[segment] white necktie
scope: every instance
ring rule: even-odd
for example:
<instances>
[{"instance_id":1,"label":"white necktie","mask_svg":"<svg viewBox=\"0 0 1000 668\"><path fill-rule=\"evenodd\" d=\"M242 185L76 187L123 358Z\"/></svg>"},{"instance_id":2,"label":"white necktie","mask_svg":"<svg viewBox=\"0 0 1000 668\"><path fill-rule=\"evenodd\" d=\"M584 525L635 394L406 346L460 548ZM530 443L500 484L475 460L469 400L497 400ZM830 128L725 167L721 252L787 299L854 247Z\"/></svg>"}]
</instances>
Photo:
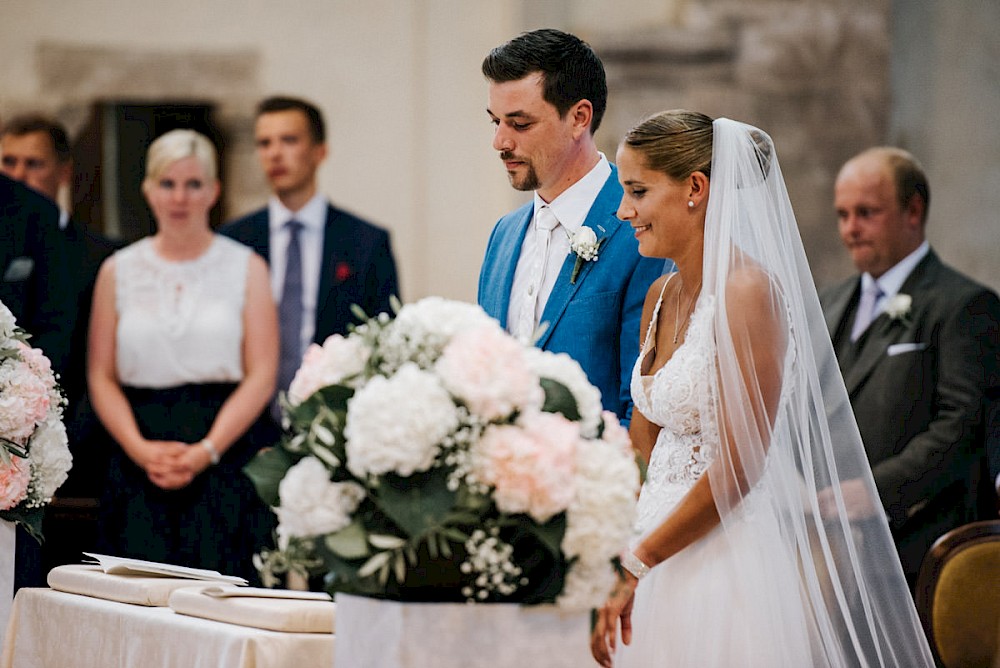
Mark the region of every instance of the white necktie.
<instances>
[{"instance_id":1,"label":"white necktie","mask_svg":"<svg viewBox=\"0 0 1000 668\"><path fill-rule=\"evenodd\" d=\"M882 296L882 292L877 283L872 281L863 289L851 335L852 342L856 341L867 329L876 316L875 309L878 299Z\"/></svg>"},{"instance_id":2,"label":"white necktie","mask_svg":"<svg viewBox=\"0 0 1000 668\"><path fill-rule=\"evenodd\" d=\"M536 213L533 225L533 233L535 237L534 251L530 259L529 282L527 290L527 298L522 300L522 306L513 332L515 336L524 341L529 341L538 325L541 312L544 308L544 302L540 302L540 295L548 262L548 254L552 231L559 226L559 221L548 206L542 206Z\"/></svg>"}]
</instances>

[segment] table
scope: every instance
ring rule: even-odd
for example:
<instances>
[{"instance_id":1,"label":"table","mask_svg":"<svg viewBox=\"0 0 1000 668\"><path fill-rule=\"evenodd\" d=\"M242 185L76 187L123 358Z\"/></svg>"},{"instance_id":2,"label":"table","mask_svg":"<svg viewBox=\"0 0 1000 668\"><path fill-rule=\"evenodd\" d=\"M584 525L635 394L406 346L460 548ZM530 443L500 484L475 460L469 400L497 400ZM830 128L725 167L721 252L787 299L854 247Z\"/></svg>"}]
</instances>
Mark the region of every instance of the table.
<instances>
[{"instance_id":1,"label":"table","mask_svg":"<svg viewBox=\"0 0 1000 668\"><path fill-rule=\"evenodd\" d=\"M15 598L0 661L0 668L137 668L295 668L332 667L334 654L333 634L283 633L233 625L179 614L167 607L144 607L40 588L20 589Z\"/></svg>"}]
</instances>

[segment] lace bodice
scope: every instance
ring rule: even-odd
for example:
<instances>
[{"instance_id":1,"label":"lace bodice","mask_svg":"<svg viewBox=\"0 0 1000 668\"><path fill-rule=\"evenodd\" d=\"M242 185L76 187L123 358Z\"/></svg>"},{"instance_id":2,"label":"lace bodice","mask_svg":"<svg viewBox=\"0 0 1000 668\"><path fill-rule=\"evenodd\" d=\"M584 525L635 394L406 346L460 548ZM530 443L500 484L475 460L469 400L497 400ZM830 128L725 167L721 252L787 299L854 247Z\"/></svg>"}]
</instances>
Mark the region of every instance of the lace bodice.
<instances>
[{"instance_id":1,"label":"lace bodice","mask_svg":"<svg viewBox=\"0 0 1000 668\"><path fill-rule=\"evenodd\" d=\"M118 321L116 343L116 369L120 383L136 387L162 388L191 383L236 382L242 379L243 309L250 252L248 248L228 238L216 236L208 250L194 260L181 262L166 261L156 254L151 237L143 239L114 254Z\"/></svg>"},{"instance_id":2,"label":"lace bodice","mask_svg":"<svg viewBox=\"0 0 1000 668\"><path fill-rule=\"evenodd\" d=\"M654 523L686 493L711 462L718 439L713 397L715 354L713 330L714 297L706 295L699 299L693 312L685 339L665 365L650 376L641 375L642 365L655 340L657 316L662 302L662 292L654 310L641 353L634 366L631 383L631 390L635 408L652 422L662 427L651 454L646 479L639 498L635 531L638 536L655 527Z\"/></svg>"}]
</instances>

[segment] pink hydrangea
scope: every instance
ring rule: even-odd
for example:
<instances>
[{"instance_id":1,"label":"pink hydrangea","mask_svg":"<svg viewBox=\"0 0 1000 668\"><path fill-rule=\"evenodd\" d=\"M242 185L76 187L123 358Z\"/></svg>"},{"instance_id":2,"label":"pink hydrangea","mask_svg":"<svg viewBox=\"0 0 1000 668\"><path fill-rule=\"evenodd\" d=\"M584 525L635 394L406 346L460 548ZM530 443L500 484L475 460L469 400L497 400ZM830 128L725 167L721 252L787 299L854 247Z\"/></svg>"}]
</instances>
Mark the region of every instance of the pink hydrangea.
<instances>
[{"instance_id":1,"label":"pink hydrangea","mask_svg":"<svg viewBox=\"0 0 1000 668\"><path fill-rule=\"evenodd\" d=\"M25 498L30 480L30 465L28 461L11 455L9 465L0 458L0 510L9 510L14 507Z\"/></svg>"},{"instance_id":2,"label":"pink hydrangea","mask_svg":"<svg viewBox=\"0 0 1000 668\"><path fill-rule=\"evenodd\" d=\"M498 328L490 327L479 327L458 332L446 347L437 363L436 369L446 388L463 402L475 414L489 421L507 417L515 410L523 411L530 408L540 408L544 400L544 394L537 375L528 367L521 344Z\"/></svg>"},{"instance_id":3,"label":"pink hydrangea","mask_svg":"<svg viewBox=\"0 0 1000 668\"><path fill-rule=\"evenodd\" d=\"M52 369L50 360L44 354L41 349L33 348L22 342L17 342L18 351L23 361L31 371L45 386L47 391L51 392L56 386L56 380Z\"/></svg>"},{"instance_id":4,"label":"pink hydrangea","mask_svg":"<svg viewBox=\"0 0 1000 668\"><path fill-rule=\"evenodd\" d=\"M517 424L493 426L485 431L481 440L474 448L474 458L477 478L494 488L494 499L500 511L511 514L526 513L540 523L546 522L558 513L565 511L574 498L575 453L580 436L578 426L558 414L532 412L522 416Z\"/></svg>"},{"instance_id":5,"label":"pink hydrangea","mask_svg":"<svg viewBox=\"0 0 1000 668\"><path fill-rule=\"evenodd\" d=\"M46 369L48 361L39 352L40 360L34 355L31 349L24 347L20 351L26 361L9 358L0 365L0 433L6 438L22 445L26 444L38 424L45 419L51 404L50 390L54 384L50 370L47 378L38 374L35 369ZM40 364L42 359L46 365Z\"/></svg>"},{"instance_id":6,"label":"pink hydrangea","mask_svg":"<svg viewBox=\"0 0 1000 668\"><path fill-rule=\"evenodd\" d=\"M369 349L356 339L333 334L326 339L322 346L311 344L305 352L302 363L289 387L288 398L292 405L299 404L323 387L337 384L362 372L370 354Z\"/></svg>"}]
</instances>

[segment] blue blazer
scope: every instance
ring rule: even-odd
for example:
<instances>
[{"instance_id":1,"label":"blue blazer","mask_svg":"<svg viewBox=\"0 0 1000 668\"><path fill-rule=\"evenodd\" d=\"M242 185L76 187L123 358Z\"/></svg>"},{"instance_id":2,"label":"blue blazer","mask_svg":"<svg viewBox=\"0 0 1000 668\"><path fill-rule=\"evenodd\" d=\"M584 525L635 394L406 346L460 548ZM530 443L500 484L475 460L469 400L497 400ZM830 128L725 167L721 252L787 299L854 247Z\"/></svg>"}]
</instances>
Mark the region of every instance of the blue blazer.
<instances>
[{"instance_id":1,"label":"blue blazer","mask_svg":"<svg viewBox=\"0 0 1000 668\"><path fill-rule=\"evenodd\" d=\"M398 295L398 278L387 231L331 205L328 209L323 239L324 247L318 293L314 341L320 344L331 334L347 334L348 324L357 324L357 320L351 311L351 304L358 304L369 317L390 309L390 296ZM225 225L218 231L252 248L269 262L269 213L266 207Z\"/></svg>"},{"instance_id":2,"label":"blue blazer","mask_svg":"<svg viewBox=\"0 0 1000 668\"><path fill-rule=\"evenodd\" d=\"M639 324L645 295L652 282L664 272L664 260L641 257L631 227L615 216L622 194L616 168L612 165L612 172L588 213L583 225L593 229L599 239L603 239L597 260L584 263L574 284L569 281L577 256L568 253L540 320L548 325L535 345L545 350L567 353L580 364L590 380L601 392L603 406L624 421L630 420L632 406L630 391L631 372L639 350ZM506 329L511 290L521 247L533 213L533 203L529 203L498 220L489 240L479 280L478 303Z\"/></svg>"}]
</instances>

